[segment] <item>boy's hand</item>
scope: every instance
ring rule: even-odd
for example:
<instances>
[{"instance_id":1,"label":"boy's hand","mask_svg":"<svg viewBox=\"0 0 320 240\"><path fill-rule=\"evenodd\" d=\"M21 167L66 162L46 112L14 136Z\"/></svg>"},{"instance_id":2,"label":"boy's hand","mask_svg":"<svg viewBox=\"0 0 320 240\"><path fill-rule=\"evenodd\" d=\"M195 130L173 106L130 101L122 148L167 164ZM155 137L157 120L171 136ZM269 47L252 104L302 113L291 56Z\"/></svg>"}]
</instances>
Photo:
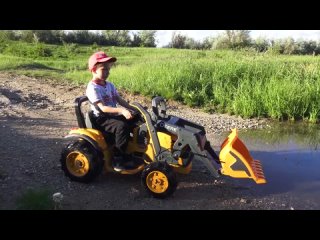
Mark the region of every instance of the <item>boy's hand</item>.
<instances>
[{"instance_id":1,"label":"boy's hand","mask_svg":"<svg viewBox=\"0 0 320 240\"><path fill-rule=\"evenodd\" d=\"M122 109L122 112L121 112L123 116L127 119L131 119L133 117L130 111L126 109Z\"/></svg>"},{"instance_id":2,"label":"boy's hand","mask_svg":"<svg viewBox=\"0 0 320 240\"><path fill-rule=\"evenodd\" d=\"M134 116L139 114L139 111L135 110L137 109L133 110L129 109L129 110L131 113L133 117L134 117Z\"/></svg>"}]
</instances>

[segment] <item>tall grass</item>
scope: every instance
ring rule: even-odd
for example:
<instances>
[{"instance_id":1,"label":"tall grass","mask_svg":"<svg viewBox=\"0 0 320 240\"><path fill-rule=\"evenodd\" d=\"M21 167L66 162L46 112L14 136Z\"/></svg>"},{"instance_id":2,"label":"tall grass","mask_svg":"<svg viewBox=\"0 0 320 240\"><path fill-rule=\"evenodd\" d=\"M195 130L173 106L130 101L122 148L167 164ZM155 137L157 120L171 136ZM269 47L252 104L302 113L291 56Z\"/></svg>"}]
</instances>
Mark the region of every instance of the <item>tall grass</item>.
<instances>
[{"instance_id":1,"label":"tall grass","mask_svg":"<svg viewBox=\"0 0 320 240\"><path fill-rule=\"evenodd\" d=\"M320 104L318 104L320 99L320 76L318 58L306 57L300 57L301 61L307 59L307 62L300 61L293 57L275 57L263 56L247 58L243 57L239 59L232 55L230 58L218 59L211 58L201 59L184 58L180 59L172 59L165 61L150 61L146 63L139 63L130 67L119 67L113 70L112 78L118 86L146 95L162 95L166 97L182 101L191 106L206 106L220 112L226 112L240 115L244 117L270 117L283 120L287 119L292 120L302 119L316 122L319 118Z\"/></svg>"},{"instance_id":2,"label":"tall grass","mask_svg":"<svg viewBox=\"0 0 320 240\"><path fill-rule=\"evenodd\" d=\"M36 48L48 48L51 55L50 57L41 55L37 57L33 54L23 57L18 50L16 55L13 47L2 49L0 56L0 71L7 71L21 73L33 76L44 76L65 79L85 85L91 78L91 74L87 69L87 59L94 51L101 50L105 51L109 54L118 58L116 65L111 71L110 80L119 88L148 96L161 95L169 99L178 100L191 106L204 107L208 110L240 115L244 117L269 117L281 120L304 120L316 123L320 117L320 58L309 56L295 56L271 55L253 52L181 50L173 49L138 48L126 48L70 45L60 46L45 45ZM28 46L28 52L32 52L32 47ZM19 48L23 47L20 43Z\"/></svg>"}]
</instances>

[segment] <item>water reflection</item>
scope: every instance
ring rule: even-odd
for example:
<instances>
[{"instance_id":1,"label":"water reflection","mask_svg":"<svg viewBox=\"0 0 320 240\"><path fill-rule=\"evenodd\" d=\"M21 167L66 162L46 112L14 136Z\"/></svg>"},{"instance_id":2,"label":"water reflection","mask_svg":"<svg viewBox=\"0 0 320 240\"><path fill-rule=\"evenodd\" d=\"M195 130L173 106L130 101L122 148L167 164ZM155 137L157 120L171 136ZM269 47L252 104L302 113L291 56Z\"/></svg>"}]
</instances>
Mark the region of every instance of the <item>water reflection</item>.
<instances>
[{"instance_id":1,"label":"water reflection","mask_svg":"<svg viewBox=\"0 0 320 240\"><path fill-rule=\"evenodd\" d=\"M279 145L285 148L307 148L311 150L317 150L319 146L320 142L320 125L316 124L298 123L279 123L275 122L265 129L251 130L244 130L240 131L241 138L253 143L256 142L260 144L264 144L273 146L277 146Z\"/></svg>"}]
</instances>

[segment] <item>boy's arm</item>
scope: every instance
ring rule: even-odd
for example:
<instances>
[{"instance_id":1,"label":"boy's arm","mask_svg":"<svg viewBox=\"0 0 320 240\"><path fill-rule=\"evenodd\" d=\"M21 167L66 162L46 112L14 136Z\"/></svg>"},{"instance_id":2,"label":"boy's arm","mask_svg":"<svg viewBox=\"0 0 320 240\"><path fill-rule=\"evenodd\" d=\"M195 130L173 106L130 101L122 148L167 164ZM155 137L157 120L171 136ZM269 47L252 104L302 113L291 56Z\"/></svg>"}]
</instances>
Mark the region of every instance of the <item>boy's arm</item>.
<instances>
[{"instance_id":1,"label":"boy's arm","mask_svg":"<svg viewBox=\"0 0 320 240\"><path fill-rule=\"evenodd\" d=\"M122 114L122 110L123 109L114 107L106 106L101 102L97 102L98 107L102 110L100 111L107 113Z\"/></svg>"},{"instance_id":2,"label":"boy's arm","mask_svg":"<svg viewBox=\"0 0 320 240\"><path fill-rule=\"evenodd\" d=\"M100 109L102 112L114 114L119 114L123 115L126 119L130 119L132 118L132 114L127 109L114 107L106 106L105 106L101 100L101 96L91 83L89 84L86 91L86 94L92 104L97 104L97 105Z\"/></svg>"},{"instance_id":3,"label":"boy's arm","mask_svg":"<svg viewBox=\"0 0 320 240\"><path fill-rule=\"evenodd\" d=\"M132 114L127 109L123 108L119 108L115 107L105 106L102 102L98 102L97 104L98 106L101 110L102 111L106 113L110 113L119 114L123 115L126 119L130 119L132 118Z\"/></svg>"},{"instance_id":4,"label":"boy's arm","mask_svg":"<svg viewBox=\"0 0 320 240\"><path fill-rule=\"evenodd\" d=\"M126 101L120 96L118 95L116 98L117 102L122 106L130 110L135 111L137 110L133 107Z\"/></svg>"}]
</instances>

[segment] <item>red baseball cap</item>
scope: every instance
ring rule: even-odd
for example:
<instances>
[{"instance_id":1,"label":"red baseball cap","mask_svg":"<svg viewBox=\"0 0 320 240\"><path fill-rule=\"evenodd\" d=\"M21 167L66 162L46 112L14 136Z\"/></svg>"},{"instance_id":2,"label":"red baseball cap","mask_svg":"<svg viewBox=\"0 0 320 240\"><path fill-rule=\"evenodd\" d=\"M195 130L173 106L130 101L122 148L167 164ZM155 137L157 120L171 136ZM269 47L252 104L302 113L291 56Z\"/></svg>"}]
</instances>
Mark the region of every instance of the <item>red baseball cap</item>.
<instances>
[{"instance_id":1,"label":"red baseball cap","mask_svg":"<svg viewBox=\"0 0 320 240\"><path fill-rule=\"evenodd\" d=\"M110 57L106 55L107 54L102 51L99 51L90 56L88 63L88 66L90 71L94 68L95 64L103 62L109 62L107 61L114 62L117 60L115 57Z\"/></svg>"}]
</instances>

